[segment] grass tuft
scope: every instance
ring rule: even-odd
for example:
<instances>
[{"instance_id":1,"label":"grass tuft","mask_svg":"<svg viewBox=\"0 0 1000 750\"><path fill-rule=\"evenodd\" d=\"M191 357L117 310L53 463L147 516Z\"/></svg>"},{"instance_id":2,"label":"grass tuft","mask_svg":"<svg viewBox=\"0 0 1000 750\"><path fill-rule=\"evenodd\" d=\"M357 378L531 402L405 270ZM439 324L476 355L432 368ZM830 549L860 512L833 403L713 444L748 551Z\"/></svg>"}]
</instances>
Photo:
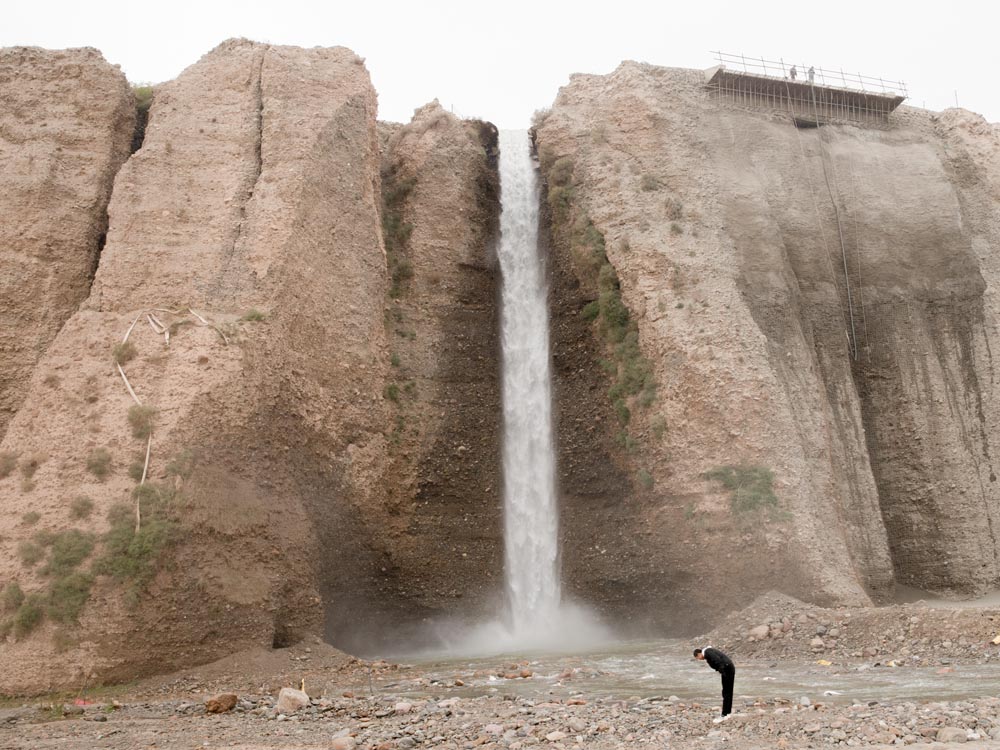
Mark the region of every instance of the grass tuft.
<instances>
[{"instance_id":1,"label":"grass tuft","mask_svg":"<svg viewBox=\"0 0 1000 750\"><path fill-rule=\"evenodd\" d=\"M137 356L138 352L137 348L130 342L115 344L112 353L113 360L119 365L123 365L132 360Z\"/></svg>"},{"instance_id":2,"label":"grass tuft","mask_svg":"<svg viewBox=\"0 0 1000 750\"><path fill-rule=\"evenodd\" d=\"M25 525L33 525L39 521L41 517L40 513L36 511L31 511L22 515L21 522Z\"/></svg>"},{"instance_id":3,"label":"grass tuft","mask_svg":"<svg viewBox=\"0 0 1000 750\"><path fill-rule=\"evenodd\" d=\"M89 472L102 481L111 473L111 455L108 449L101 447L91 451L86 460L86 467Z\"/></svg>"},{"instance_id":4,"label":"grass tuft","mask_svg":"<svg viewBox=\"0 0 1000 750\"><path fill-rule=\"evenodd\" d=\"M22 638L32 632L42 621L44 614L44 598L38 594L31 594L26 597L18 609L13 618L12 624L15 637Z\"/></svg>"},{"instance_id":5,"label":"grass tuft","mask_svg":"<svg viewBox=\"0 0 1000 750\"><path fill-rule=\"evenodd\" d=\"M145 440L152 434L157 411L153 406L135 404L129 408L128 415L128 419L131 429L133 437L138 439Z\"/></svg>"},{"instance_id":6,"label":"grass tuft","mask_svg":"<svg viewBox=\"0 0 1000 750\"><path fill-rule=\"evenodd\" d=\"M70 503L70 517L75 520L88 518L92 511L94 503L92 499L86 496L79 496Z\"/></svg>"},{"instance_id":7,"label":"grass tuft","mask_svg":"<svg viewBox=\"0 0 1000 750\"><path fill-rule=\"evenodd\" d=\"M15 581L7 584L0 593L0 611L8 613L16 611L24 602L25 596L19 584Z\"/></svg>"},{"instance_id":8,"label":"grass tuft","mask_svg":"<svg viewBox=\"0 0 1000 750\"><path fill-rule=\"evenodd\" d=\"M93 535L76 529L72 529L56 535L51 542L51 548L48 561L41 570L42 574L58 578L66 576L76 569L93 551L95 540Z\"/></svg>"},{"instance_id":9,"label":"grass tuft","mask_svg":"<svg viewBox=\"0 0 1000 750\"><path fill-rule=\"evenodd\" d=\"M245 313L241 318L242 321L251 322L260 322L265 321L267 317L265 313L255 308L254 308Z\"/></svg>"},{"instance_id":10,"label":"grass tuft","mask_svg":"<svg viewBox=\"0 0 1000 750\"><path fill-rule=\"evenodd\" d=\"M752 465L726 466L717 467L703 474L704 478L719 482L730 491L731 508L735 514L743 514L767 507L777 507L778 500L773 490L773 472L765 467Z\"/></svg>"}]
</instances>

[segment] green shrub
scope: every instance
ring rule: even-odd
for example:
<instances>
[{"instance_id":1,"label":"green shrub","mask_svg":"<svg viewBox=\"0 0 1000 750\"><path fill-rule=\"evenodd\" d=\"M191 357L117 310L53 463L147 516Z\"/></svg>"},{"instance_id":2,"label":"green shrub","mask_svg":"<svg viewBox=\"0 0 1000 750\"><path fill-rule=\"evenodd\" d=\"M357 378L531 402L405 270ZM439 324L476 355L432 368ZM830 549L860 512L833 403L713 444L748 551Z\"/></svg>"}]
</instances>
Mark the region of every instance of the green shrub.
<instances>
[{"instance_id":1,"label":"green shrub","mask_svg":"<svg viewBox=\"0 0 1000 750\"><path fill-rule=\"evenodd\" d=\"M130 342L125 342L114 345L112 353L113 359L117 364L122 365L132 360L137 356L138 352L137 348Z\"/></svg>"},{"instance_id":2,"label":"green shrub","mask_svg":"<svg viewBox=\"0 0 1000 750\"><path fill-rule=\"evenodd\" d=\"M169 506L175 494L171 486L148 483L133 489L133 495L139 504L142 517L140 529L136 531L134 508L123 503L113 507L108 515L110 527L102 539L104 546L103 553L93 566L94 573L112 577L115 581L128 584L128 598L134 602L155 574L162 551L176 539L177 526L169 514Z\"/></svg>"},{"instance_id":3,"label":"green shrub","mask_svg":"<svg viewBox=\"0 0 1000 750\"><path fill-rule=\"evenodd\" d=\"M631 413L624 399L620 398L613 402L613 408L620 423L624 426L630 421Z\"/></svg>"},{"instance_id":4,"label":"green shrub","mask_svg":"<svg viewBox=\"0 0 1000 750\"><path fill-rule=\"evenodd\" d=\"M25 525L33 525L39 521L41 517L40 513L36 511L31 511L22 515L21 522Z\"/></svg>"},{"instance_id":5,"label":"green shrub","mask_svg":"<svg viewBox=\"0 0 1000 750\"><path fill-rule=\"evenodd\" d=\"M640 469L637 473L636 477L638 482L644 489L648 490L652 488L654 484L653 476L645 469Z\"/></svg>"},{"instance_id":6,"label":"green shrub","mask_svg":"<svg viewBox=\"0 0 1000 750\"><path fill-rule=\"evenodd\" d=\"M399 367L401 363L400 356L396 353L392 353L390 359L390 363L392 367Z\"/></svg>"},{"instance_id":7,"label":"green shrub","mask_svg":"<svg viewBox=\"0 0 1000 750\"><path fill-rule=\"evenodd\" d=\"M581 316L588 322L595 320L600 315L600 305L598 301L594 300L585 305L581 311Z\"/></svg>"},{"instance_id":8,"label":"green shrub","mask_svg":"<svg viewBox=\"0 0 1000 750\"><path fill-rule=\"evenodd\" d=\"M570 185L573 177L574 164L571 157L565 156L556 160L553 164L548 173L548 180L550 185L559 186L565 186Z\"/></svg>"},{"instance_id":9,"label":"green shrub","mask_svg":"<svg viewBox=\"0 0 1000 750\"><path fill-rule=\"evenodd\" d=\"M167 476L178 477L182 479L187 479L193 471L196 462L194 453L191 450L185 449L176 454L168 463L166 469Z\"/></svg>"},{"instance_id":10,"label":"green shrub","mask_svg":"<svg viewBox=\"0 0 1000 750\"><path fill-rule=\"evenodd\" d=\"M58 579L50 587L47 601L46 612L51 620L61 623L75 623L84 605L89 598L93 579L90 575L76 572Z\"/></svg>"},{"instance_id":11,"label":"green shrub","mask_svg":"<svg viewBox=\"0 0 1000 750\"><path fill-rule=\"evenodd\" d=\"M101 447L91 451L86 461L86 467L94 476L103 481L111 472L111 453L105 448Z\"/></svg>"},{"instance_id":12,"label":"green shrub","mask_svg":"<svg viewBox=\"0 0 1000 750\"><path fill-rule=\"evenodd\" d=\"M12 474L17 465L17 453L6 451L1 453L0 454L0 479L5 478Z\"/></svg>"},{"instance_id":13,"label":"green shrub","mask_svg":"<svg viewBox=\"0 0 1000 750\"><path fill-rule=\"evenodd\" d=\"M129 408L128 415L128 420L131 427L132 434L136 439L146 440L152 434L157 411L153 406L135 404Z\"/></svg>"},{"instance_id":14,"label":"green shrub","mask_svg":"<svg viewBox=\"0 0 1000 750\"><path fill-rule=\"evenodd\" d=\"M742 465L738 466L725 465L715 468L703 474L704 478L720 482L729 491L732 510L738 514L744 513L779 504L777 498L773 491L773 473L767 467Z\"/></svg>"},{"instance_id":15,"label":"green shrub","mask_svg":"<svg viewBox=\"0 0 1000 750\"><path fill-rule=\"evenodd\" d=\"M86 496L79 496L70 503L70 517L76 520L88 518L94 506L93 500Z\"/></svg>"},{"instance_id":16,"label":"green shrub","mask_svg":"<svg viewBox=\"0 0 1000 750\"><path fill-rule=\"evenodd\" d=\"M261 322L266 320L266 314L259 310L253 308L241 317L241 321L252 322Z\"/></svg>"},{"instance_id":17,"label":"green shrub","mask_svg":"<svg viewBox=\"0 0 1000 750\"><path fill-rule=\"evenodd\" d=\"M18 554L23 564L29 567L33 566L39 562L44 556L44 550L40 545L33 541L27 540L23 540L18 545Z\"/></svg>"},{"instance_id":18,"label":"green shrub","mask_svg":"<svg viewBox=\"0 0 1000 750\"><path fill-rule=\"evenodd\" d=\"M387 399L398 403L400 393L398 385L394 383L389 383L384 390L384 395Z\"/></svg>"},{"instance_id":19,"label":"green shrub","mask_svg":"<svg viewBox=\"0 0 1000 750\"><path fill-rule=\"evenodd\" d=\"M657 190L661 187L660 182L654 175L646 174L641 177L640 185L642 190L648 192Z\"/></svg>"},{"instance_id":20,"label":"green shrub","mask_svg":"<svg viewBox=\"0 0 1000 750\"><path fill-rule=\"evenodd\" d=\"M0 611L7 613L16 611L24 602L25 596L20 586L17 582L9 582L0 593Z\"/></svg>"},{"instance_id":21,"label":"green shrub","mask_svg":"<svg viewBox=\"0 0 1000 750\"><path fill-rule=\"evenodd\" d=\"M683 234L683 228L676 222L672 222L670 225L670 231L672 235L679 235Z\"/></svg>"},{"instance_id":22,"label":"green shrub","mask_svg":"<svg viewBox=\"0 0 1000 750\"><path fill-rule=\"evenodd\" d=\"M42 574L57 577L67 576L87 558L93 550L95 541L93 535L76 529L72 529L56 535L52 541L48 562L41 570Z\"/></svg>"},{"instance_id":23,"label":"green shrub","mask_svg":"<svg viewBox=\"0 0 1000 750\"><path fill-rule=\"evenodd\" d=\"M38 594L32 594L26 597L14 616L12 621L13 631L16 637L21 638L29 634L41 623L44 613L44 598Z\"/></svg>"},{"instance_id":24,"label":"green shrub","mask_svg":"<svg viewBox=\"0 0 1000 750\"><path fill-rule=\"evenodd\" d=\"M134 461L129 465L128 472L129 477L137 483L142 481L143 473L145 466L145 461L143 459Z\"/></svg>"},{"instance_id":25,"label":"green shrub","mask_svg":"<svg viewBox=\"0 0 1000 750\"><path fill-rule=\"evenodd\" d=\"M413 230L413 225L404 221L403 216L406 201L416 184L416 177L401 177L395 167L382 172L382 197L383 201L382 220L382 231L391 283L389 293L392 298L399 298L404 290L405 282L413 277L413 269L403 252Z\"/></svg>"}]
</instances>

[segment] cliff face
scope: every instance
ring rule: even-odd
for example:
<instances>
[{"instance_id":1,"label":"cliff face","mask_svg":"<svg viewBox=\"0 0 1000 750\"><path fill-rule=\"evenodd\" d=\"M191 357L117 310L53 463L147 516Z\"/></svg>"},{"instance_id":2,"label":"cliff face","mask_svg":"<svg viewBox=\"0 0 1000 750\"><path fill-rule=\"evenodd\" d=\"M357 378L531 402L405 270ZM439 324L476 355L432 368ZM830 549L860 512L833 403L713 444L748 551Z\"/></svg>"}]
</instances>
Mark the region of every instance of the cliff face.
<instances>
[{"instance_id":1,"label":"cliff face","mask_svg":"<svg viewBox=\"0 0 1000 750\"><path fill-rule=\"evenodd\" d=\"M376 96L361 60L344 48L301 50L237 40L224 43L157 92L143 143L115 178L107 240L89 299L67 322L39 364L0 448L0 547L4 673L0 691L17 692L120 679L206 661L251 645L287 645L309 632L326 633L340 646L368 645L388 623L418 623L426 613L449 611L460 596L485 602L498 564L497 392L494 359L494 274L490 251L498 216L494 129L486 124L462 122L429 104L409 126L380 128L376 122ZM442 537L455 548L449 557L439 553Z\"/></svg>"},{"instance_id":2,"label":"cliff face","mask_svg":"<svg viewBox=\"0 0 1000 750\"><path fill-rule=\"evenodd\" d=\"M385 498L366 513L369 543L379 554L342 563L331 593L327 632L332 643L364 651L383 644L399 648L401 638L427 636L419 631L431 620L461 612L470 617L492 609L501 587L503 566L499 435L501 415L498 372L497 267L494 252L499 220L499 186L497 170L497 133L492 124L460 120L443 110L436 101L417 110L409 125L386 127L382 166L383 224L390 282L384 316L390 367L385 386L388 426L387 465L381 489Z\"/></svg>"},{"instance_id":3,"label":"cliff face","mask_svg":"<svg viewBox=\"0 0 1000 750\"><path fill-rule=\"evenodd\" d=\"M33 368L61 327L88 294L107 223L106 210L115 173L128 156L135 115L132 93L121 71L107 63L96 49L49 51L33 48L0 49L0 213L5 218L0 224L0 313L0 438L24 397Z\"/></svg>"},{"instance_id":4,"label":"cliff face","mask_svg":"<svg viewBox=\"0 0 1000 750\"><path fill-rule=\"evenodd\" d=\"M625 582L654 620L692 627L775 586L814 601L863 602L886 594L894 580L941 593L975 594L996 586L998 506L991 445L997 430L991 350L996 348L993 258L997 227L996 130L963 114L902 111L885 131L840 124L800 131L788 118L733 108L709 98L698 73L626 63L608 77L576 76L536 131L553 212L555 265L570 269L570 283L553 287L563 326L579 328L590 299L603 311L591 327L594 353L559 371L560 388L570 401L616 383L598 370L593 357L611 358L600 284L584 250L595 247L588 225L596 230L656 384L655 397L631 396L626 428L609 412L590 423L588 439L581 439L579 418L564 404L560 426L567 511L567 572L577 589L615 609L612 582ZM575 508L599 504L622 534L573 526ZM608 465L607 487L584 499L573 465ZM555 347L557 365L571 350L565 340ZM630 489L621 490L610 478L630 474Z\"/></svg>"}]
</instances>

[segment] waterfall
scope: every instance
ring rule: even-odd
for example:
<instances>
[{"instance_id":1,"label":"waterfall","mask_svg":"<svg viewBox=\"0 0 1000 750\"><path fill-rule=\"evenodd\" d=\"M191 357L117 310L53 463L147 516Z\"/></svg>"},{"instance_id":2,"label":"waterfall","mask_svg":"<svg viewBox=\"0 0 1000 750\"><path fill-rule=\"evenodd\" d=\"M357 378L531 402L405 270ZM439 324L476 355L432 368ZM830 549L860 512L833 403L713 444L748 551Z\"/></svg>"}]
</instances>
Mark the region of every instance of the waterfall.
<instances>
[{"instance_id":1,"label":"waterfall","mask_svg":"<svg viewBox=\"0 0 1000 750\"><path fill-rule=\"evenodd\" d=\"M501 618L449 635L447 623L440 626L440 636L451 655L489 654L533 651L580 651L613 641L613 636L589 610L561 598L554 446L553 438L547 285L538 246L539 191L527 131L500 131L501 233L498 255L502 279L501 310L505 570L505 607Z\"/></svg>"},{"instance_id":2,"label":"waterfall","mask_svg":"<svg viewBox=\"0 0 1000 750\"><path fill-rule=\"evenodd\" d=\"M555 489L555 461L552 431L550 359L548 331L547 285L538 247L538 218L539 200L537 182L526 130L500 132L501 234L498 256L502 275L501 316L504 434L503 445L506 601L508 626L515 639L553 629L560 605L560 587L558 549L558 512Z\"/></svg>"}]
</instances>

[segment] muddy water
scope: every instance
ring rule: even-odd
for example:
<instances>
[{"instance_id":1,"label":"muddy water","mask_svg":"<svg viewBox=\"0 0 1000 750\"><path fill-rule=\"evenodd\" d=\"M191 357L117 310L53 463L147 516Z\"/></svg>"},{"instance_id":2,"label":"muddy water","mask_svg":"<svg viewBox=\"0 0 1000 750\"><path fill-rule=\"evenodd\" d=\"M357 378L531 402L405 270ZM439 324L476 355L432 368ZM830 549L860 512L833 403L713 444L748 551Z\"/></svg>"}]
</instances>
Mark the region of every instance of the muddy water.
<instances>
[{"instance_id":1,"label":"muddy water","mask_svg":"<svg viewBox=\"0 0 1000 750\"><path fill-rule=\"evenodd\" d=\"M710 701L719 699L720 677L703 663L694 661L687 640L633 641L581 655L526 654L474 659L449 659L430 655L401 661L407 668L372 684L373 691L413 696L450 695L516 694L541 700L582 696L632 697L675 696L683 700ZM941 667L889 667L863 663L846 666L823 666L813 663L786 663L770 661L742 664L737 661L736 699L785 698L797 703L803 695L815 703L848 703L878 701L901 701L956 700L1000 694L1000 665L957 665L944 672ZM529 679L506 679L497 676L514 664L524 665L533 673ZM461 689L451 687L458 676L466 684Z\"/></svg>"}]
</instances>

